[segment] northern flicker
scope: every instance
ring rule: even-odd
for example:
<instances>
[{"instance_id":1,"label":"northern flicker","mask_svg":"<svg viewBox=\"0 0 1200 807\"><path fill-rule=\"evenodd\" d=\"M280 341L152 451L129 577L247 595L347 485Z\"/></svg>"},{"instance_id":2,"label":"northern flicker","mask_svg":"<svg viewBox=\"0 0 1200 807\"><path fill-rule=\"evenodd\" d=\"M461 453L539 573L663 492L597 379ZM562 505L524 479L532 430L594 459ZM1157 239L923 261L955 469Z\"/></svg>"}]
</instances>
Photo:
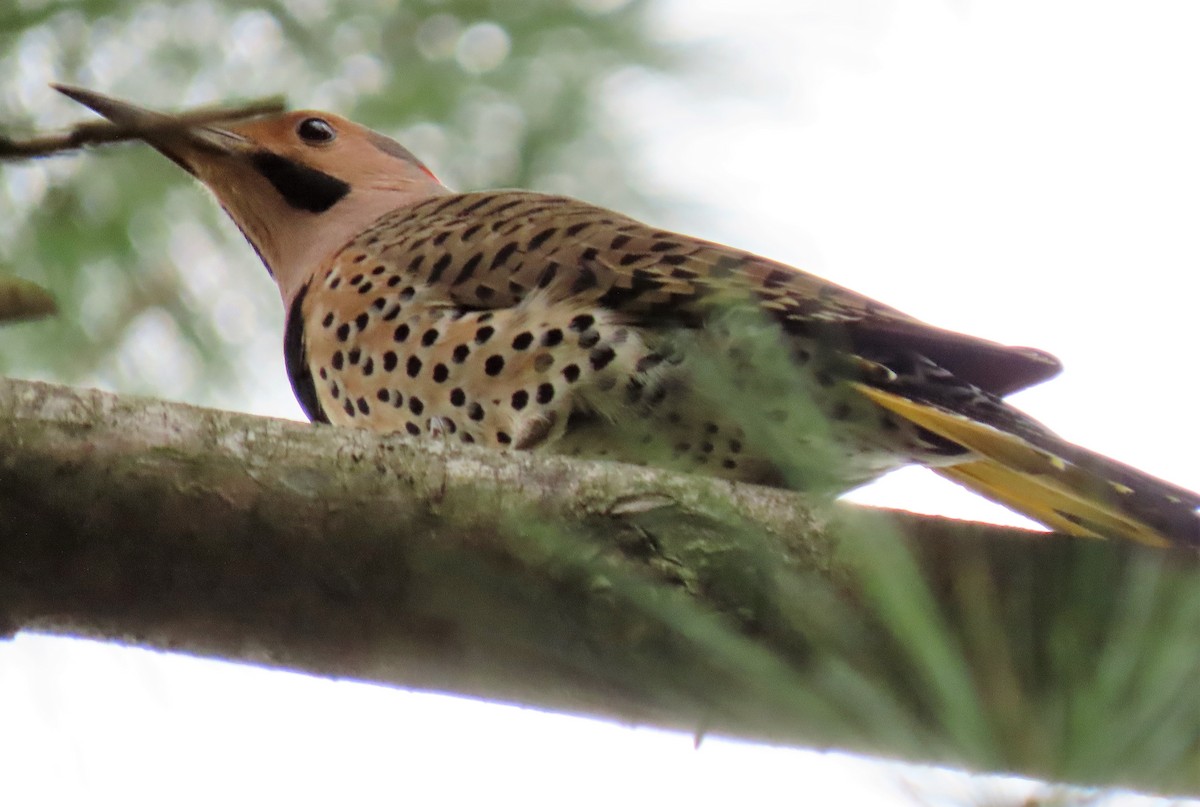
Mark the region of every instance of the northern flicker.
<instances>
[{"instance_id":1,"label":"northern flicker","mask_svg":"<svg viewBox=\"0 0 1200 807\"><path fill-rule=\"evenodd\" d=\"M311 420L480 445L613 459L835 494L908 464L920 464L1061 532L1082 536L1126 538L1157 546L1200 547L1200 496L1072 444L1001 400L1002 396L1047 379L1060 369L1054 357L939 329L821 278L746 252L652 227L572 198L515 190L456 193L443 186L416 156L393 140L332 114L301 110L223 127L166 128L161 114L85 90L57 88L117 124L144 131L143 139L207 185L253 246L278 286L287 312L285 359L295 393Z\"/></svg>"}]
</instances>

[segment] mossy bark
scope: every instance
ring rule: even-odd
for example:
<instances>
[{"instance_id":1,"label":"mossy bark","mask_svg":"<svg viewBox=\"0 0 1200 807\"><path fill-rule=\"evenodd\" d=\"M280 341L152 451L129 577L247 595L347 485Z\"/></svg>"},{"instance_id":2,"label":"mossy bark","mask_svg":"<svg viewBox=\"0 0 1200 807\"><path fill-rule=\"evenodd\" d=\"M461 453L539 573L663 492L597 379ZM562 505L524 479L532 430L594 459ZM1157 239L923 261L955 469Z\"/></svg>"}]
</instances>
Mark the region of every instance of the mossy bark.
<instances>
[{"instance_id":1,"label":"mossy bark","mask_svg":"<svg viewBox=\"0 0 1200 807\"><path fill-rule=\"evenodd\" d=\"M0 379L0 624L10 632L32 630L109 639L170 650L519 703L633 723L856 751L1069 781L1177 792L1200 791L1200 570L1190 557L962 522L834 507L824 515L800 494L617 465L483 450L256 417L36 383ZM1136 727L1113 702L1139 704ZM1129 753L1130 731L1155 754ZM1145 645L1150 629L1166 644Z\"/></svg>"}]
</instances>

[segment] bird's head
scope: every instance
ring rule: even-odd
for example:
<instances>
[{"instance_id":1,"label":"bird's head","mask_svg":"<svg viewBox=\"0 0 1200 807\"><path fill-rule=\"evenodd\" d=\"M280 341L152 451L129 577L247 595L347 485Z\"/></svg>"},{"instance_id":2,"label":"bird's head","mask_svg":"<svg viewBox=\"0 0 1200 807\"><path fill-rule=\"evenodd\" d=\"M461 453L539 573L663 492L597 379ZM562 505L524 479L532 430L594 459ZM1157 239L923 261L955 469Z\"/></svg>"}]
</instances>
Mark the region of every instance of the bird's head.
<instances>
[{"instance_id":1,"label":"bird's head","mask_svg":"<svg viewBox=\"0 0 1200 807\"><path fill-rule=\"evenodd\" d=\"M414 155L394 140L333 114L310 111L288 112L224 126L165 127L168 118L160 113L83 89L57 86L60 91L116 123L137 132L142 139L205 183L259 254L288 305L308 277L321 263L383 214L449 192Z\"/></svg>"}]
</instances>

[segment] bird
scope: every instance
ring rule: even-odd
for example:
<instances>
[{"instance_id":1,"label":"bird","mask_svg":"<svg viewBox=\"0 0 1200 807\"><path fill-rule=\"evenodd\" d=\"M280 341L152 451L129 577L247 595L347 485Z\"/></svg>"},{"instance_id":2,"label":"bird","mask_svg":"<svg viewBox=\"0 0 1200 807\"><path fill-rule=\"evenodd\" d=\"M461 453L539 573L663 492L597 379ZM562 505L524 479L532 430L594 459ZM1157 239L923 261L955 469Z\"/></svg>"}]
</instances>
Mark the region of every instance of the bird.
<instances>
[{"instance_id":1,"label":"bird","mask_svg":"<svg viewBox=\"0 0 1200 807\"><path fill-rule=\"evenodd\" d=\"M330 112L290 111L223 125L172 126L169 115L79 87L52 86L151 145L206 186L245 236L278 287L286 314L283 342L288 377L310 421L436 440L627 462L835 496L903 466L918 464L1067 536L1128 540L1156 547L1200 549L1200 495L1065 440L1003 399L1060 372L1060 362L1044 351L1000 344L933 326L820 277L745 251L654 227L580 200L524 190L451 191L418 157L393 139Z\"/></svg>"}]
</instances>

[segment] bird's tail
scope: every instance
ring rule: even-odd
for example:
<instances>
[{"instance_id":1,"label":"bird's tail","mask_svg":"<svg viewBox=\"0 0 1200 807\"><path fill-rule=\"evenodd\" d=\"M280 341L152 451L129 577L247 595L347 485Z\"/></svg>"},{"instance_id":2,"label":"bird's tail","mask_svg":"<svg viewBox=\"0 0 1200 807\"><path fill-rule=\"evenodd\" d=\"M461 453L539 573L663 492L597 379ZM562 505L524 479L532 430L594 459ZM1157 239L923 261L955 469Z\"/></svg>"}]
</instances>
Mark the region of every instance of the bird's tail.
<instances>
[{"instance_id":1,"label":"bird's tail","mask_svg":"<svg viewBox=\"0 0 1200 807\"><path fill-rule=\"evenodd\" d=\"M859 383L859 390L878 405L972 452L972 460L934 469L940 474L1057 531L1077 536L1127 539L1154 546L1200 548L1200 496L1068 442L1042 430L1016 433L949 410Z\"/></svg>"}]
</instances>

